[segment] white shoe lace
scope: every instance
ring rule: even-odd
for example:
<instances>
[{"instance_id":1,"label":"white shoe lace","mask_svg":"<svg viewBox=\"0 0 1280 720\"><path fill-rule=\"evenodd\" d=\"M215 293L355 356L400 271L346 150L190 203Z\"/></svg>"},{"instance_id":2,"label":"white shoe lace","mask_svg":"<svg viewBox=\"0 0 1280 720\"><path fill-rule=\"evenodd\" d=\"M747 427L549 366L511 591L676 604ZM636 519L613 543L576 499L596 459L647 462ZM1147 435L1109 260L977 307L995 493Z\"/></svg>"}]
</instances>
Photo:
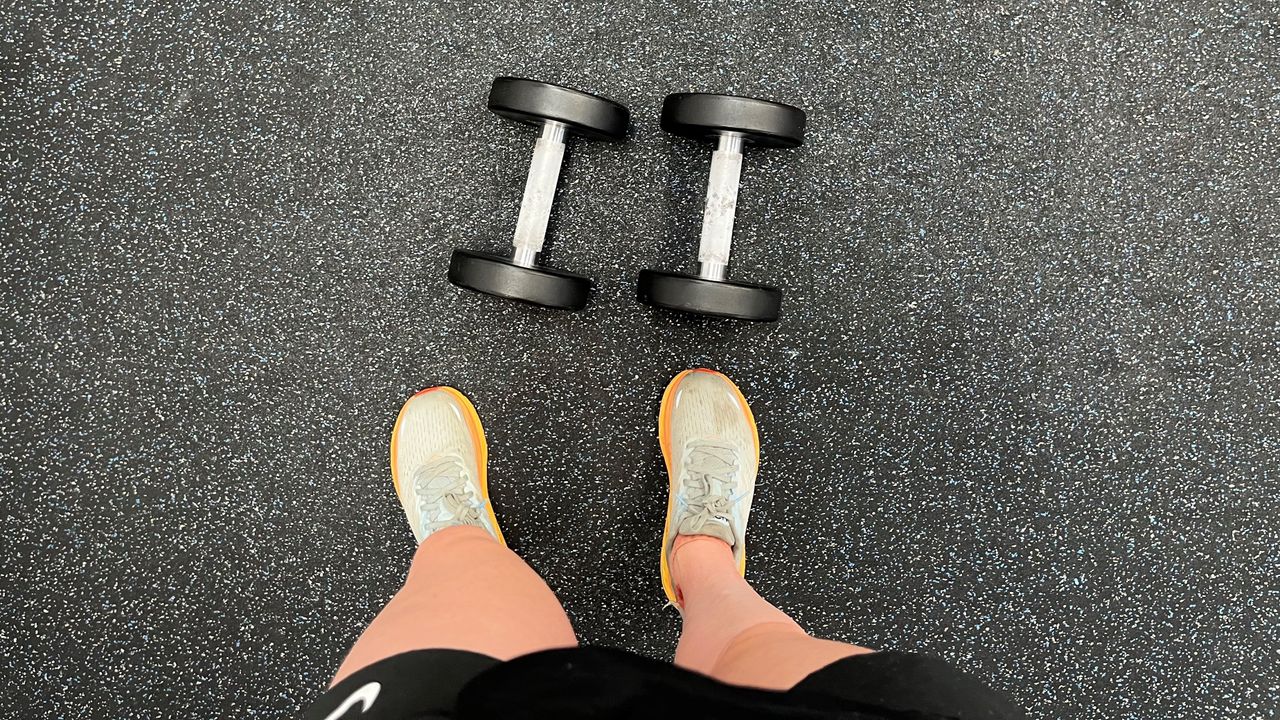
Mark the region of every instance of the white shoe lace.
<instances>
[{"instance_id":1,"label":"white shoe lace","mask_svg":"<svg viewBox=\"0 0 1280 720\"><path fill-rule=\"evenodd\" d=\"M676 532L682 534L705 534L721 538L731 545L735 543L730 512L746 495L738 490L740 466L737 449L731 444L704 440L693 440L686 445L685 462L681 479L681 491L677 498L681 510Z\"/></svg>"},{"instance_id":2,"label":"white shoe lace","mask_svg":"<svg viewBox=\"0 0 1280 720\"><path fill-rule=\"evenodd\" d=\"M459 525L484 526L481 514L486 502L477 497L470 482L462 459L456 456L448 456L421 466L414 474L414 489L417 500L417 508L424 525L424 536L441 529Z\"/></svg>"}]
</instances>

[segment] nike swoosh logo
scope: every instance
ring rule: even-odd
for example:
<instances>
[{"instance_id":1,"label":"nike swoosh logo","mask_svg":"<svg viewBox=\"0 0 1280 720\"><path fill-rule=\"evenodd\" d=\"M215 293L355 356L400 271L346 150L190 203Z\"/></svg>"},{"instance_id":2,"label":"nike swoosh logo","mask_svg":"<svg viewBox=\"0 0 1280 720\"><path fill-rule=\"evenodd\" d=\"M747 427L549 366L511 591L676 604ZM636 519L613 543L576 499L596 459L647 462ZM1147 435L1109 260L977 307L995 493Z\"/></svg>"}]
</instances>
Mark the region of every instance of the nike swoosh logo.
<instances>
[{"instance_id":1,"label":"nike swoosh logo","mask_svg":"<svg viewBox=\"0 0 1280 720\"><path fill-rule=\"evenodd\" d=\"M355 691L336 709L326 716L324 720L337 720L358 703L362 705L360 714L367 712L378 696L381 686L379 682L369 682Z\"/></svg>"}]
</instances>

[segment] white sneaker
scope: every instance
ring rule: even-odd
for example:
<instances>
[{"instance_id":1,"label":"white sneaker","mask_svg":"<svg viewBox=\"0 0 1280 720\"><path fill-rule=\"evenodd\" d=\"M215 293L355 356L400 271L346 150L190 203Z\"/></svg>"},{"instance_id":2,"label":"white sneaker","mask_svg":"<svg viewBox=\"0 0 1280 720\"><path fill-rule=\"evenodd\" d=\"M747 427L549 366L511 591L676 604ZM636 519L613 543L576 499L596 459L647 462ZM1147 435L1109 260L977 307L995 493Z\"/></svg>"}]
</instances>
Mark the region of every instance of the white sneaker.
<instances>
[{"instance_id":1,"label":"white sneaker","mask_svg":"<svg viewBox=\"0 0 1280 720\"><path fill-rule=\"evenodd\" d=\"M705 369L683 371L669 383L663 396L659 418L659 438L670 481L668 509L661 558L661 578L668 600L679 608L680 602L670 574L669 555L677 535L701 535L719 538L731 546L740 573L745 574L745 535L759 462L759 443L755 421L747 402L733 382L721 373Z\"/></svg>"},{"instance_id":2,"label":"white sneaker","mask_svg":"<svg viewBox=\"0 0 1280 720\"><path fill-rule=\"evenodd\" d=\"M391 442L391 467L394 486L418 543L436 531L458 525L472 525L484 528L498 540L505 543L487 492L487 450L483 429L476 411L468 399L456 389L441 386L424 390L411 397L402 407L394 427Z\"/></svg>"}]
</instances>

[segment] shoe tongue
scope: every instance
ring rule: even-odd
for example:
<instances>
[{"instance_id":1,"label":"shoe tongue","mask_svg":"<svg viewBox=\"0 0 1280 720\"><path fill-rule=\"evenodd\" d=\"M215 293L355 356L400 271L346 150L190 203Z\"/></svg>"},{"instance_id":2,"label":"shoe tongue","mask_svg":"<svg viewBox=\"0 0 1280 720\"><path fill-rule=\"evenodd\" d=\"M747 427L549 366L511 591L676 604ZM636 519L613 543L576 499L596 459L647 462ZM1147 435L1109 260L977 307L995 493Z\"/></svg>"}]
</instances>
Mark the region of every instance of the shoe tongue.
<instances>
[{"instance_id":1,"label":"shoe tongue","mask_svg":"<svg viewBox=\"0 0 1280 720\"><path fill-rule=\"evenodd\" d=\"M700 523L694 523L695 518L690 517L680 524L676 534L683 535L698 535L714 537L722 540L732 548L735 544L735 540L731 529L728 524L717 520L710 520Z\"/></svg>"}]
</instances>

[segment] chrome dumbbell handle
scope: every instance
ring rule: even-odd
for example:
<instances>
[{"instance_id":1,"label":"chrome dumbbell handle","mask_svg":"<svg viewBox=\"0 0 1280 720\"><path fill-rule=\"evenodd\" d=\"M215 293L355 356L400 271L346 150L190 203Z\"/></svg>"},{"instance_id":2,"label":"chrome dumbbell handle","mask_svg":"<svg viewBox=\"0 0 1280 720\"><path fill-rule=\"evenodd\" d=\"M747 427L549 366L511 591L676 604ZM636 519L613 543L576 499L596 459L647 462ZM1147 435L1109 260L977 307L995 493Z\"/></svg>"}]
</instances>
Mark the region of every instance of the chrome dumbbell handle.
<instances>
[{"instance_id":1,"label":"chrome dumbbell handle","mask_svg":"<svg viewBox=\"0 0 1280 720\"><path fill-rule=\"evenodd\" d=\"M513 240L513 263L525 267L534 267L545 242L546 231L557 188L565 150L566 124L549 120L544 122L541 136L536 142L525 187Z\"/></svg>"},{"instance_id":2,"label":"chrome dumbbell handle","mask_svg":"<svg viewBox=\"0 0 1280 720\"><path fill-rule=\"evenodd\" d=\"M699 277L710 280L725 280L730 256L742 162L743 134L723 131L719 136L717 149L713 152L709 175L699 251Z\"/></svg>"}]
</instances>

